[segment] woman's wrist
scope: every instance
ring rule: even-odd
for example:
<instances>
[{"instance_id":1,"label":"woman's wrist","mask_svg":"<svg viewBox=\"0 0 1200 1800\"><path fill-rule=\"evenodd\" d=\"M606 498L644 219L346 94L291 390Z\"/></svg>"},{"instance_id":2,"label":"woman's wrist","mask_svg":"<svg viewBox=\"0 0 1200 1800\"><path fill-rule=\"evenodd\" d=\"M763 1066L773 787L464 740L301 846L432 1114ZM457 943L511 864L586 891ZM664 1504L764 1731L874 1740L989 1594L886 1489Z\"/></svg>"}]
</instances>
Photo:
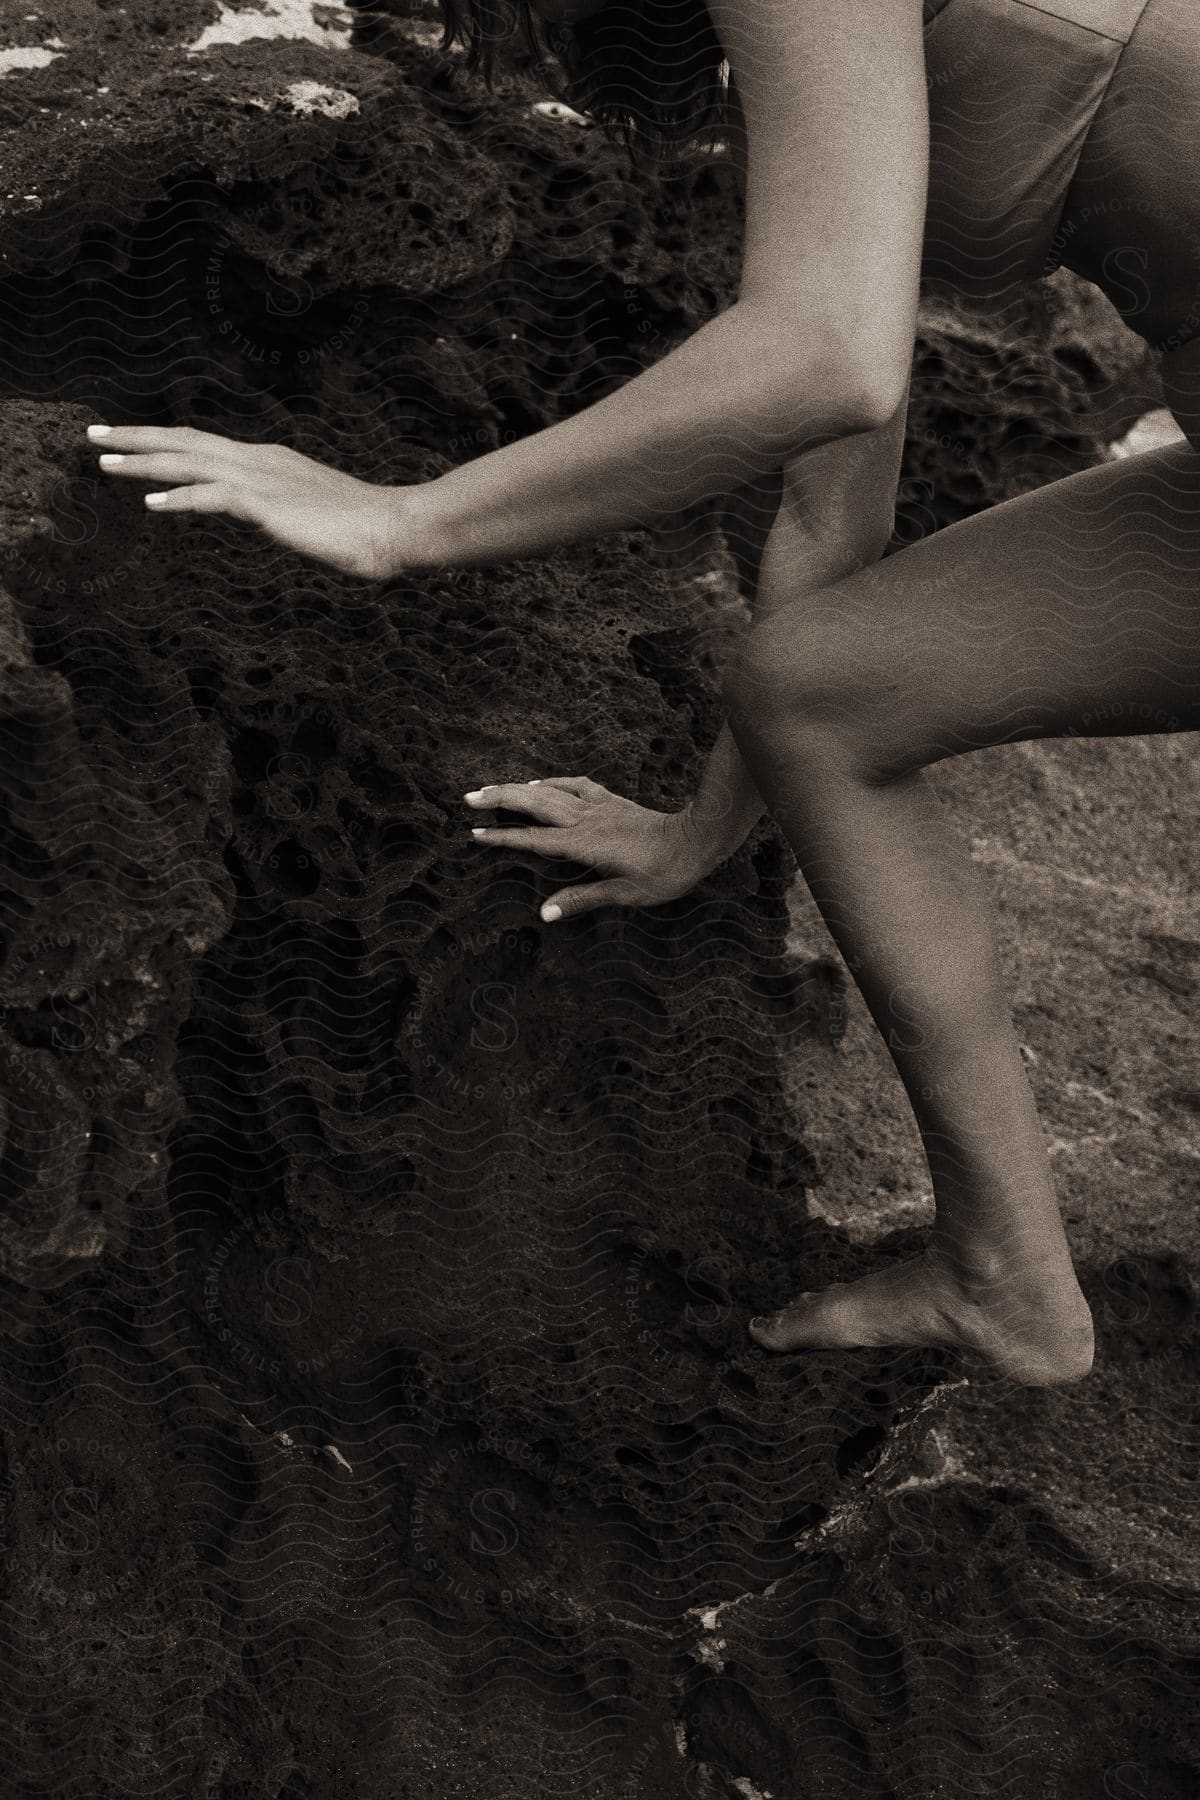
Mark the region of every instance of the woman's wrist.
<instances>
[{"instance_id":1,"label":"woman's wrist","mask_svg":"<svg viewBox=\"0 0 1200 1800\"><path fill-rule=\"evenodd\" d=\"M394 576L410 571L426 571L455 566L455 539L451 509L445 504L438 477L419 484L383 489L383 522L385 574Z\"/></svg>"},{"instance_id":2,"label":"woman's wrist","mask_svg":"<svg viewBox=\"0 0 1200 1800\"><path fill-rule=\"evenodd\" d=\"M695 798L679 812L671 815L680 847L679 854L695 872L697 880L710 873L740 847L747 833L737 830L737 822L727 810L722 817L714 817L711 811L701 811Z\"/></svg>"}]
</instances>

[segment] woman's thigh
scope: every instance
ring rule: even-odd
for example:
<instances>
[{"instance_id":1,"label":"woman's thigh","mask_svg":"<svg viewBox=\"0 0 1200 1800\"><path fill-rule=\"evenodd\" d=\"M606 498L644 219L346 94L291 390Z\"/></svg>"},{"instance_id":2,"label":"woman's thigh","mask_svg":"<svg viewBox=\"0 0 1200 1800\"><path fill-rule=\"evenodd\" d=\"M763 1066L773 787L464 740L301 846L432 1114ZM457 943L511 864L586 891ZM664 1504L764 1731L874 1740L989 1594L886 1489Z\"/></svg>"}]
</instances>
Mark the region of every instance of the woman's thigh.
<instances>
[{"instance_id":1,"label":"woman's thigh","mask_svg":"<svg viewBox=\"0 0 1200 1800\"><path fill-rule=\"evenodd\" d=\"M1200 453L1183 443L1068 477L951 526L771 617L763 624L753 663L762 681L791 687L798 701L869 742L871 767L883 777L989 745L1039 736L1155 733L1200 727Z\"/></svg>"}]
</instances>

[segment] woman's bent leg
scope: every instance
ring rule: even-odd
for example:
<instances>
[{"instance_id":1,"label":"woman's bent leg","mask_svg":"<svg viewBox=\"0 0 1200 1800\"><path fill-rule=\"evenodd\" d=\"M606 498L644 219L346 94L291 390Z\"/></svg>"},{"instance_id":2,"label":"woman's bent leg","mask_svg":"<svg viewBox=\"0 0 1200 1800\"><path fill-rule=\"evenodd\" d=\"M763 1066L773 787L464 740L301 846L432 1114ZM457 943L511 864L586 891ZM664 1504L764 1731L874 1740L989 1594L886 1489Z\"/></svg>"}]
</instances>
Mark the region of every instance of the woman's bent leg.
<instances>
[{"instance_id":1,"label":"woman's bent leg","mask_svg":"<svg viewBox=\"0 0 1200 1800\"><path fill-rule=\"evenodd\" d=\"M997 507L791 605L774 602L730 679L730 724L757 785L789 839L811 890L893 1056L919 1123L933 1178L938 1214L927 1259L847 1287L803 1298L754 1333L767 1347L956 1342L981 1350L1018 1379L1039 1383L1076 1379L1091 1362L1091 1324L1070 1263L1037 1116L1003 992L987 901L920 769L945 757L1020 738L1180 730L1200 726L1200 453L1185 445L1104 466Z\"/></svg>"}]
</instances>

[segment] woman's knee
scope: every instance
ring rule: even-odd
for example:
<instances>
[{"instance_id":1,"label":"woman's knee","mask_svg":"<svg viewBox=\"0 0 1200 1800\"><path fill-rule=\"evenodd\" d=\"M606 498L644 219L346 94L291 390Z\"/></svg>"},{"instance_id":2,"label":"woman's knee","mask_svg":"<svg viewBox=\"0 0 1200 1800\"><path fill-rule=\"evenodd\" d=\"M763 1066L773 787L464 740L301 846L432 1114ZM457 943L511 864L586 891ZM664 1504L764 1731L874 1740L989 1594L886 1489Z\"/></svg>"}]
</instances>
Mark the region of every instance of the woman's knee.
<instances>
[{"instance_id":1,"label":"woman's knee","mask_svg":"<svg viewBox=\"0 0 1200 1800\"><path fill-rule=\"evenodd\" d=\"M870 762L874 729L888 685L888 670L860 627L855 628L834 590L806 595L793 610L773 614L751 627L725 677L725 700L734 738L776 748L784 739L800 748L805 742Z\"/></svg>"}]
</instances>

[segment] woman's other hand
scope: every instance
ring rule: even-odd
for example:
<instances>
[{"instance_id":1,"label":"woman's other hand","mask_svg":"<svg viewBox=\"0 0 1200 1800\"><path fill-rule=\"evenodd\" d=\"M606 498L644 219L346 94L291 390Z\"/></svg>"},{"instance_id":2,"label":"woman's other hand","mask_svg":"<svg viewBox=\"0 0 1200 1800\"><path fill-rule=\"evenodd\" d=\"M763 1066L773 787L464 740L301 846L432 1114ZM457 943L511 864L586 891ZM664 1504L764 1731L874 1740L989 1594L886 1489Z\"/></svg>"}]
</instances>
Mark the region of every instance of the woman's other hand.
<instances>
[{"instance_id":1,"label":"woman's other hand","mask_svg":"<svg viewBox=\"0 0 1200 1800\"><path fill-rule=\"evenodd\" d=\"M468 804L479 809L501 808L528 814L538 824L474 828L473 835L485 846L532 851L542 856L567 858L598 870L605 878L560 889L543 904L540 915L548 922L579 915L606 905L654 907L686 894L717 862L698 841L687 809L678 813L660 813L618 796L587 777L556 777L539 781L488 786L465 795Z\"/></svg>"},{"instance_id":2,"label":"woman's other hand","mask_svg":"<svg viewBox=\"0 0 1200 1800\"><path fill-rule=\"evenodd\" d=\"M92 426L87 431L92 444L103 449L99 465L105 474L165 484L164 490L146 495L146 505L155 512L224 513L258 526L274 541L346 573L372 580L383 579L405 568L430 568L438 561L420 541L419 508L411 501L421 488L392 488L371 484L318 463L284 446L246 443L186 427Z\"/></svg>"}]
</instances>

